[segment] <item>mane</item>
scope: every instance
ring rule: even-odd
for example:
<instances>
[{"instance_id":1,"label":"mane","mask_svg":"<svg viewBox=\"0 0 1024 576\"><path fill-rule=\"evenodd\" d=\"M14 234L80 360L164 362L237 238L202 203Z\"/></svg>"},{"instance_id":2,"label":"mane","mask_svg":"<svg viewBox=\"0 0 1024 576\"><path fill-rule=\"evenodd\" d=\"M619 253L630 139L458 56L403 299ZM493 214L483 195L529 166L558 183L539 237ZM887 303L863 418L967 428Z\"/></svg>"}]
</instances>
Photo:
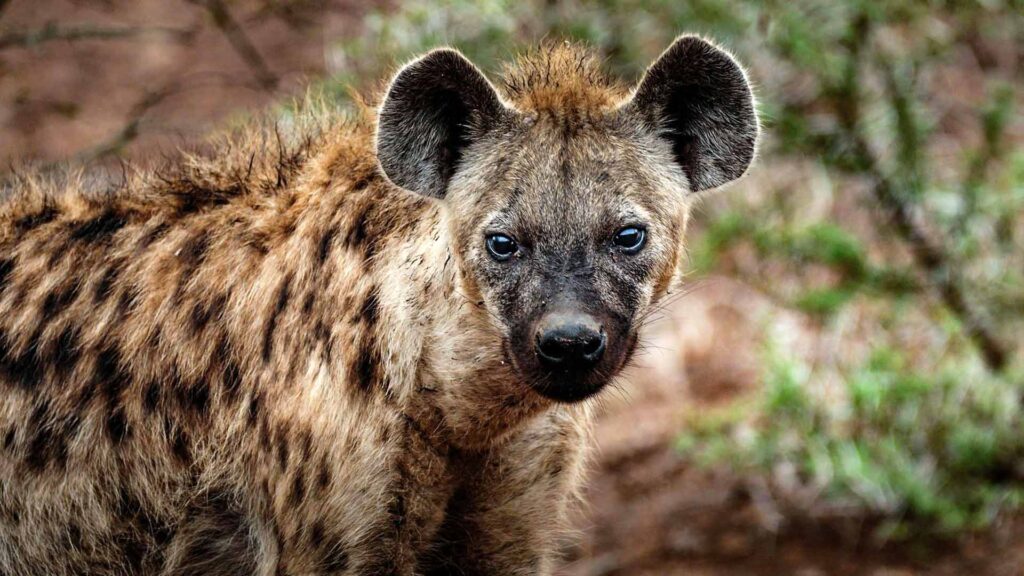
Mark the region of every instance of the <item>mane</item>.
<instances>
[{"instance_id":1,"label":"mane","mask_svg":"<svg viewBox=\"0 0 1024 576\"><path fill-rule=\"evenodd\" d=\"M502 75L502 91L506 99L522 112L562 114L590 114L604 112L618 104L628 93L628 87L609 77L602 67L601 59L590 48L566 41L548 43L519 55L513 62L505 66Z\"/></svg>"},{"instance_id":2,"label":"mane","mask_svg":"<svg viewBox=\"0 0 1024 576\"><path fill-rule=\"evenodd\" d=\"M122 162L120 174L69 166L43 171L28 167L0 183L0 237L63 217L75 218L96 211L112 211L122 215L168 211L180 215L197 212L236 201L258 202L293 193L291 184L314 157L326 150L331 153L328 161L348 166L347 175L356 179L374 170L372 147L372 111L358 100L354 111L345 111L312 93L294 100L292 113L282 114L276 111L258 114L241 123L210 134L200 142L158 157L153 166Z\"/></svg>"}]
</instances>

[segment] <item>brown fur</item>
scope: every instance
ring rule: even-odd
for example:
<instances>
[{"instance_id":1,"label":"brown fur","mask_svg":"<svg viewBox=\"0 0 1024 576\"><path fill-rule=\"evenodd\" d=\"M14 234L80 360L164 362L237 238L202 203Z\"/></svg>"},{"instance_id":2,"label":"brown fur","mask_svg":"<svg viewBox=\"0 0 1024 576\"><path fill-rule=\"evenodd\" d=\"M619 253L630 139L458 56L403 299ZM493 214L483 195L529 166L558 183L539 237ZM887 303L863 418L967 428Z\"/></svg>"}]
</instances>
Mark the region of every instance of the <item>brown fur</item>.
<instances>
[{"instance_id":1,"label":"brown fur","mask_svg":"<svg viewBox=\"0 0 1024 576\"><path fill-rule=\"evenodd\" d=\"M379 170L374 149L375 114L348 119L316 105L304 111L292 138L261 124L223 140L205 155L187 155L170 170L131 173L119 189L90 194L79 177L58 183L26 176L0 212L0 574L446 574L548 574L566 507L579 483L589 420L590 404L556 404L534 393L507 359L492 305L473 276L457 212L472 214L484 209L467 193L461 209L395 187ZM606 117L628 94L598 72L591 56L574 48L554 48L524 59L506 75L504 99L525 114L550 115L563 127ZM643 296L645 309L665 294L681 253L682 225L690 203L681 195L658 215L669 239ZM672 179L654 169L650 181Z\"/></svg>"}]
</instances>

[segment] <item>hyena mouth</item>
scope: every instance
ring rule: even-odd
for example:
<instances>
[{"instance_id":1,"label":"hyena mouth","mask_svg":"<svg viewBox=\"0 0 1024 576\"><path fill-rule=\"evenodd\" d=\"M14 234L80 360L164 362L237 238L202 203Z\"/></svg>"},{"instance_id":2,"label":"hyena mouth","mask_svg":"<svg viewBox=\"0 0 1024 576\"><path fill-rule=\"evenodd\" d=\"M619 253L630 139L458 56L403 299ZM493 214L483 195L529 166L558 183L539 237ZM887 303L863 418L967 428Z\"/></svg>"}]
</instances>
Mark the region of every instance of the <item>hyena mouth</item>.
<instances>
[{"instance_id":1,"label":"hyena mouth","mask_svg":"<svg viewBox=\"0 0 1024 576\"><path fill-rule=\"evenodd\" d=\"M518 339L502 339L502 356L527 386L544 398L561 403L574 403L590 398L601 392L627 364L635 346L636 338L633 334L618 334L613 330L610 334L601 329L590 330L570 328L535 338L528 346L526 341Z\"/></svg>"}]
</instances>

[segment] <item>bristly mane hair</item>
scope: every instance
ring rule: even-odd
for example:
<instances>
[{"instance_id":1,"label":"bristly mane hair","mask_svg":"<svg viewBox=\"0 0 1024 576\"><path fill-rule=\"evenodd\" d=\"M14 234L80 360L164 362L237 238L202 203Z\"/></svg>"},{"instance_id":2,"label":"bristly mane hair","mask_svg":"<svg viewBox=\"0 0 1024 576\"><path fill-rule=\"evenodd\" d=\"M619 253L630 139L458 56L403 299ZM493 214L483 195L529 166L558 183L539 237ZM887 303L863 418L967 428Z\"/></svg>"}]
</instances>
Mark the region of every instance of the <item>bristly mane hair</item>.
<instances>
[{"instance_id":1,"label":"bristly mane hair","mask_svg":"<svg viewBox=\"0 0 1024 576\"><path fill-rule=\"evenodd\" d=\"M501 85L503 94L509 102L522 112L555 114L576 113L601 113L613 108L627 96L629 88L611 77L602 68L602 61L595 52L582 45L565 42L548 41L540 47L521 54L511 63L504 67Z\"/></svg>"}]
</instances>

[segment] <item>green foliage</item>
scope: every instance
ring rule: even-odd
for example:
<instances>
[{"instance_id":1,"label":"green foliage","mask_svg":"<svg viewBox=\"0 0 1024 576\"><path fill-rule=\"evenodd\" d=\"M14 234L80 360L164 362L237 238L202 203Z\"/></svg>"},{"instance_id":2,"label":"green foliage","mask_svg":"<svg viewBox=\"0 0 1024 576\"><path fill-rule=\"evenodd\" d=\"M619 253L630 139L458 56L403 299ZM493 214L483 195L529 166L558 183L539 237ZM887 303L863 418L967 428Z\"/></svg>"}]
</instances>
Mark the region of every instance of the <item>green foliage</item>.
<instances>
[{"instance_id":1,"label":"green foliage","mask_svg":"<svg viewBox=\"0 0 1024 576\"><path fill-rule=\"evenodd\" d=\"M1024 440L1018 430L1022 411L1017 400L1021 387L981 371L968 375L942 366L932 374L910 369L908 362L894 349L880 348L864 364L852 368L843 376L842 390L850 401L843 410L809 394L816 372L773 350L761 399L746 409L756 417L752 429L746 416L692 427L678 445L682 451L704 465L728 464L737 470L768 474L781 469L794 469L804 486L787 485L789 476L774 483L781 491L812 488L827 500L856 503L865 515L882 519L880 536L894 538L922 535L945 535L989 525L1000 512L1017 507L1024 496L1024 471L1016 465L1024 455Z\"/></svg>"},{"instance_id":2,"label":"green foliage","mask_svg":"<svg viewBox=\"0 0 1024 576\"><path fill-rule=\"evenodd\" d=\"M902 270L871 262L861 241L837 225L823 222L796 229L756 221L739 213L728 213L711 222L707 230L699 240L694 250L693 262L697 270L708 272L715 270L720 258L737 244L744 243L751 245L761 259L782 259L798 269L806 270L813 265L826 267L835 272L837 277L831 286L815 286L809 281L805 282L801 292L791 297L775 294L779 299L788 301L792 306L820 317L826 317L836 314L859 294L891 298L913 293L919 290L919 281ZM771 287L765 286L764 291L771 291Z\"/></svg>"}]
</instances>

